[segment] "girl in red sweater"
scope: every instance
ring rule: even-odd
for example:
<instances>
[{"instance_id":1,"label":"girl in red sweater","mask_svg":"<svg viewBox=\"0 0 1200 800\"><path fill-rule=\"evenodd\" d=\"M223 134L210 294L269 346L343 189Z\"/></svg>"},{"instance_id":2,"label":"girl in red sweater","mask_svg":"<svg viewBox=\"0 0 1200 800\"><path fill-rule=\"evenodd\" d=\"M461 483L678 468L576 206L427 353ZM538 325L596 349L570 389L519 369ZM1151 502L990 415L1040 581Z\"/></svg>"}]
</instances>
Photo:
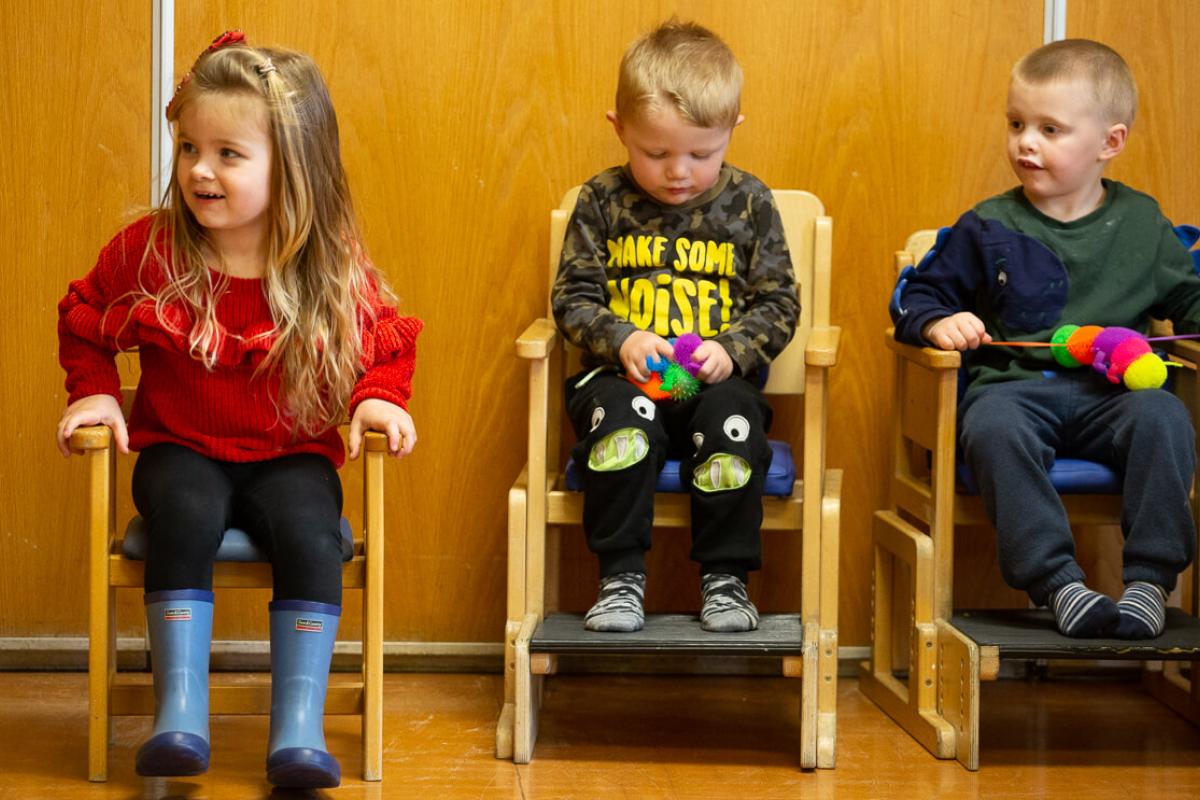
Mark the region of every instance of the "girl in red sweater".
<instances>
[{"instance_id":1,"label":"girl in red sweater","mask_svg":"<svg viewBox=\"0 0 1200 800\"><path fill-rule=\"evenodd\" d=\"M341 487L336 471L345 457L336 425L350 415L350 458L356 458L365 429L385 432L393 456L408 455L418 439L408 411L419 319L397 316L389 288L364 253L340 156L337 122L326 85L312 60L300 53L248 46L239 31L223 34L201 55L166 109L175 134L174 168L164 206L122 230L103 250L92 272L72 284L59 306L60 355L70 399L56 432L64 456L72 430L84 425L108 425L120 452L141 451L133 476L133 498L148 530L145 597L157 699L154 732L137 754L140 775L193 775L208 767L208 665L212 618L212 564L226 528L241 527L255 537L273 564L274 598L270 605L273 695L267 773L272 784L322 788L340 783L340 765L326 750L322 722L327 676L341 607ZM128 424L122 416L115 353L134 347L139 349L141 376Z\"/></svg>"}]
</instances>

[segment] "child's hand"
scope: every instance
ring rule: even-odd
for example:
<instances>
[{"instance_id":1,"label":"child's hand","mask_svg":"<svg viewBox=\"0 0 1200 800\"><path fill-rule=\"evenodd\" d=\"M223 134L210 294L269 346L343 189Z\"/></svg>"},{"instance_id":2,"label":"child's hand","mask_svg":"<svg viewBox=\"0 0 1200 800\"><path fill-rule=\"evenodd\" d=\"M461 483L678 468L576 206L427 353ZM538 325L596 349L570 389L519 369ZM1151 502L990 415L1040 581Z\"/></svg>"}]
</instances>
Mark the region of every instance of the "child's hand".
<instances>
[{"instance_id":1,"label":"child's hand","mask_svg":"<svg viewBox=\"0 0 1200 800\"><path fill-rule=\"evenodd\" d=\"M619 352L619 356L621 363L628 375L638 382L645 382L650 378L646 366L647 358L656 354L669 358L673 357L674 352L671 344L661 337L648 331L639 330L631 334L623 343Z\"/></svg>"},{"instance_id":2,"label":"child's hand","mask_svg":"<svg viewBox=\"0 0 1200 800\"><path fill-rule=\"evenodd\" d=\"M926 325L922 333L923 337L937 348L945 350L973 350L992 341L992 337L986 332L983 322L971 312L960 312L950 316L942 318Z\"/></svg>"},{"instance_id":3,"label":"child's hand","mask_svg":"<svg viewBox=\"0 0 1200 800\"><path fill-rule=\"evenodd\" d=\"M389 454L395 457L402 457L411 453L417 441L417 437L412 417L402 408L387 401L375 398L363 400L356 408L350 424L349 437L349 456L351 460L358 457L364 432L370 430L387 434Z\"/></svg>"},{"instance_id":4,"label":"child's hand","mask_svg":"<svg viewBox=\"0 0 1200 800\"><path fill-rule=\"evenodd\" d=\"M125 455L129 453L127 427L119 404L114 396L106 394L97 394L80 398L66 408L57 426L56 437L58 448L64 457L69 457L71 453L69 443L71 435L77 428L95 425L104 425L110 428L118 451Z\"/></svg>"},{"instance_id":5,"label":"child's hand","mask_svg":"<svg viewBox=\"0 0 1200 800\"><path fill-rule=\"evenodd\" d=\"M714 384L724 381L732 375L734 366L730 356L723 346L714 340L706 340L695 350L692 359L703 364L696 377L703 382L709 384Z\"/></svg>"}]
</instances>

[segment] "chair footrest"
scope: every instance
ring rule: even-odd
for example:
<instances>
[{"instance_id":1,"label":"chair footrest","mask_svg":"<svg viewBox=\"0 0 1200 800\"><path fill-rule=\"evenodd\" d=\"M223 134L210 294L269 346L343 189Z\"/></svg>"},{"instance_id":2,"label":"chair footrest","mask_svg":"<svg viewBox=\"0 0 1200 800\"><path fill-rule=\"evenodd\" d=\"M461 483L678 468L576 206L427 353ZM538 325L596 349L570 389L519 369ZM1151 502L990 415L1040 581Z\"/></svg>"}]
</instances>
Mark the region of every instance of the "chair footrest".
<instances>
[{"instance_id":1,"label":"chair footrest","mask_svg":"<svg viewBox=\"0 0 1200 800\"><path fill-rule=\"evenodd\" d=\"M605 633L589 631L584 628L582 614L551 614L540 624L529 645L530 653L611 655L616 654L649 655L661 654L752 656L795 656L804 654L803 626L799 615L780 614L762 615L758 630L742 633L714 633L701 630L698 616L681 614L647 614L644 629L633 633Z\"/></svg>"},{"instance_id":2,"label":"chair footrest","mask_svg":"<svg viewBox=\"0 0 1200 800\"><path fill-rule=\"evenodd\" d=\"M1104 639L1078 639L1064 636L1056 629L1052 613L1048 609L960 610L955 612L951 623L957 630L981 646L995 646L1001 659L1039 659L1180 660L1200 660L1200 620L1176 608L1168 607L1164 633L1157 638L1142 640Z\"/></svg>"}]
</instances>

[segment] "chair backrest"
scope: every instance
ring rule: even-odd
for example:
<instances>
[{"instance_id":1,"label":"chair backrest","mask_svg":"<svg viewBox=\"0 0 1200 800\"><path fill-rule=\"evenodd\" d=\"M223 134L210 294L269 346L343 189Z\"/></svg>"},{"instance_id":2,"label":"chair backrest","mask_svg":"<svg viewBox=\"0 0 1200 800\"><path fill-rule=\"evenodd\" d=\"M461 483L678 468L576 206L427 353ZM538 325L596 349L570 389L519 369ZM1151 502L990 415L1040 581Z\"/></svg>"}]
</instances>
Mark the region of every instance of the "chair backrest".
<instances>
[{"instance_id":1,"label":"chair backrest","mask_svg":"<svg viewBox=\"0 0 1200 800\"><path fill-rule=\"evenodd\" d=\"M933 247L938 233L938 229L925 229L914 232L907 240L904 249L896 254L897 275L904 267L919 263L926 253Z\"/></svg>"},{"instance_id":2,"label":"chair backrest","mask_svg":"<svg viewBox=\"0 0 1200 800\"><path fill-rule=\"evenodd\" d=\"M797 283L801 305L801 313L793 339L772 363L765 392L769 394L802 394L804 390L805 348L810 330L815 326L828 326L829 320L831 270L832 220L824 214L823 204L814 194L798 190L777 190L772 192L782 220ZM580 187L574 187L565 194L558 208L552 211L549 256L549 280L551 287L557 274L566 227L577 200Z\"/></svg>"}]
</instances>

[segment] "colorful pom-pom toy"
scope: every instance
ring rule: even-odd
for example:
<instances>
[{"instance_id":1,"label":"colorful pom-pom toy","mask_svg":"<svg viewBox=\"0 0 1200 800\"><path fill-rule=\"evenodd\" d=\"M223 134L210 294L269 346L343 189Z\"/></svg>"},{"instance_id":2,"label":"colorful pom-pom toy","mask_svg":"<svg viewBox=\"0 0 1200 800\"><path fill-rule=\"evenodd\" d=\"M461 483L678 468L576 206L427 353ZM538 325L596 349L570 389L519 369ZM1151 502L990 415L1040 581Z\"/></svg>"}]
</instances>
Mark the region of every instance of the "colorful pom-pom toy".
<instances>
[{"instance_id":1,"label":"colorful pom-pom toy","mask_svg":"<svg viewBox=\"0 0 1200 800\"><path fill-rule=\"evenodd\" d=\"M646 365L651 374L646 382L638 382L627 376L629 380L639 387L645 394L655 401L668 400L681 401L689 399L697 394L701 387L701 382L696 376L704 363L693 359L694 351L704 342L697 334L684 334L676 339L670 340L673 346L673 356L669 359L658 354L647 359Z\"/></svg>"},{"instance_id":2,"label":"colorful pom-pom toy","mask_svg":"<svg viewBox=\"0 0 1200 800\"><path fill-rule=\"evenodd\" d=\"M1159 389L1167 380L1167 365L1152 349L1147 337L1131 329L1118 327L1063 325L1054 332L1050 345L1055 360L1064 367L1072 368L1087 365L1106 377L1113 384L1124 384L1129 390Z\"/></svg>"}]
</instances>

